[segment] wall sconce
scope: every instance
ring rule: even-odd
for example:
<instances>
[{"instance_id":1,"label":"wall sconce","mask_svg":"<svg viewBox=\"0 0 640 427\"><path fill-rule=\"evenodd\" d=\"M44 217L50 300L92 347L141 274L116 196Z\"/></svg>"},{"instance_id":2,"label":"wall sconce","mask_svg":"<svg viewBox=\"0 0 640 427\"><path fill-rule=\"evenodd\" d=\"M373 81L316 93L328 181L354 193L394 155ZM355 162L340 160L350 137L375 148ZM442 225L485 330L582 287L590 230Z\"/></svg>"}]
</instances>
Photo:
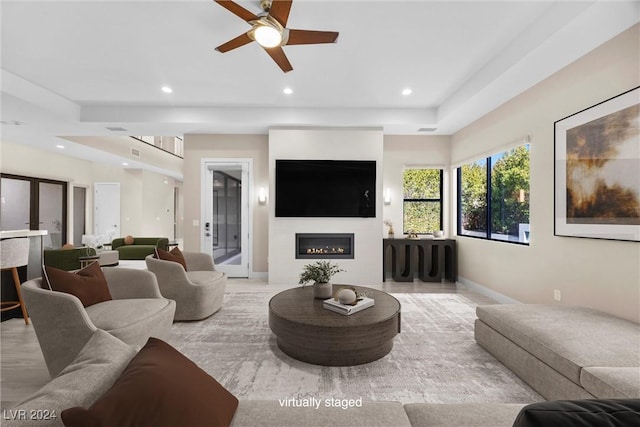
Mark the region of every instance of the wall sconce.
<instances>
[{"instance_id":1,"label":"wall sconce","mask_svg":"<svg viewBox=\"0 0 640 427\"><path fill-rule=\"evenodd\" d=\"M258 196L258 200L259 204L263 205L266 204L267 200L267 196L266 191L264 187L260 187L259 190Z\"/></svg>"},{"instance_id":2,"label":"wall sconce","mask_svg":"<svg viewBox=\"0 0 640 427\"><path fill-rule=\"evenodd\" d=\"M386 188L384 192L384 204L387 205L391 204L391 192L389 188Z\"/></svg>"}]
</instances>

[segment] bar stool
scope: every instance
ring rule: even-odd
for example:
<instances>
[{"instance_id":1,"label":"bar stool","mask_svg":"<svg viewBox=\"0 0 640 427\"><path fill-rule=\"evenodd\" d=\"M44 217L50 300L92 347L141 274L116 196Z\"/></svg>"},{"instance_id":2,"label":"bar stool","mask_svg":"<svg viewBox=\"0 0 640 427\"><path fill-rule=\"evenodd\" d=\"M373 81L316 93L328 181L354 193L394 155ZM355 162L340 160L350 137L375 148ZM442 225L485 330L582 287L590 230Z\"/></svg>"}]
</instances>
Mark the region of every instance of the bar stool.
<instances>
[{"instance_id":1,"label":"bar stool","mask_svg":"<svg viewBox=\"0 0 640 427\"><path fill-rule=\"evenodd\" d=\"M0 241L0 271L11 270L18 299L18 301L5 301L0 303L0 311L6 311L21 307L22 313L26 324L29 324L28 316L24 302L22 298L20 281L16 267L27 265L29 256L29 238L14 238Z\"/></svg>"}]
</instances>

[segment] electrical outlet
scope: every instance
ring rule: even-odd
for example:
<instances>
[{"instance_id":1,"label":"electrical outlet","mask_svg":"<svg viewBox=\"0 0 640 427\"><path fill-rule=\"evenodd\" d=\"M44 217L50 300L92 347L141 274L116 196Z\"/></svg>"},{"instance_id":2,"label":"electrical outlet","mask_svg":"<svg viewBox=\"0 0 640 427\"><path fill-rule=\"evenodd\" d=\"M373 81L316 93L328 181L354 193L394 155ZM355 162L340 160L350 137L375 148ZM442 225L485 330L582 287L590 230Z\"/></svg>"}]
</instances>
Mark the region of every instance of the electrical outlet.
<instances>
[{"instance_id":1,"label":"electrical outlet","mask_svg":"<svg viewBox=\"0 0 640 427\"><path fill-rule=\"evenodd\" d=\"M561 301L561 291L559 290L554 290L554 300L559 301Z\"/></svg>"}]
</instances>

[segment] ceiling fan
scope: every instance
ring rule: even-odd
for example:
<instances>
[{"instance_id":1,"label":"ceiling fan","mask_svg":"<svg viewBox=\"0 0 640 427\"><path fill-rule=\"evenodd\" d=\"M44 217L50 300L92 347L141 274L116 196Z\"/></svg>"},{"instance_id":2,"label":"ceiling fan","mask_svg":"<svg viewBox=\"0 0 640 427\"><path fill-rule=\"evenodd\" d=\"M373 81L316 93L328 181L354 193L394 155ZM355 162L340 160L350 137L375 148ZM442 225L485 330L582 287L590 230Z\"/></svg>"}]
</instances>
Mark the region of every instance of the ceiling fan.
<instances>
[{"instance_id":1,"label":"ceiling fan","mask_svg":"<svg viewBox=\"0 0 640 427\"><path fill-rule=\"evenodd\" d=\"M231 0L214 0L219 4L251 25L252 27L249 31L217 47L217 51L224 53L254 41L258 42L285 73L293 69L281 46L290 45L336 43L339 33L337 32L290 29L286 27L292 3L292 0L261 0L260 5L264 12L256 15Z\"/></svg>"}]
</instances>

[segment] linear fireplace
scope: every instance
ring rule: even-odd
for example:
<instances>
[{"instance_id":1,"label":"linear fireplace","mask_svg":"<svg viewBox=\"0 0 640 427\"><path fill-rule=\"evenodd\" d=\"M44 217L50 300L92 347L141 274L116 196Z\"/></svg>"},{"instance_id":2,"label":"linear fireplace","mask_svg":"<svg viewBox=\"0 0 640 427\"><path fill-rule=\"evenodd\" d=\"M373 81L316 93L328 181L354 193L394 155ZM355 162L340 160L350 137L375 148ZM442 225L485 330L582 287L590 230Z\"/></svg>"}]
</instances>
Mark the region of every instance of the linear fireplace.
<instances>
[{"instance_id":1,"label":"linear fireplace","mask_svg":"<svg viewBox=\"0 0 640 427\"><path fill-rule=\"evenodd\" d=\"M354 233L296 233L296 259L354 259Z\"/></svg>"}]
</instances>

